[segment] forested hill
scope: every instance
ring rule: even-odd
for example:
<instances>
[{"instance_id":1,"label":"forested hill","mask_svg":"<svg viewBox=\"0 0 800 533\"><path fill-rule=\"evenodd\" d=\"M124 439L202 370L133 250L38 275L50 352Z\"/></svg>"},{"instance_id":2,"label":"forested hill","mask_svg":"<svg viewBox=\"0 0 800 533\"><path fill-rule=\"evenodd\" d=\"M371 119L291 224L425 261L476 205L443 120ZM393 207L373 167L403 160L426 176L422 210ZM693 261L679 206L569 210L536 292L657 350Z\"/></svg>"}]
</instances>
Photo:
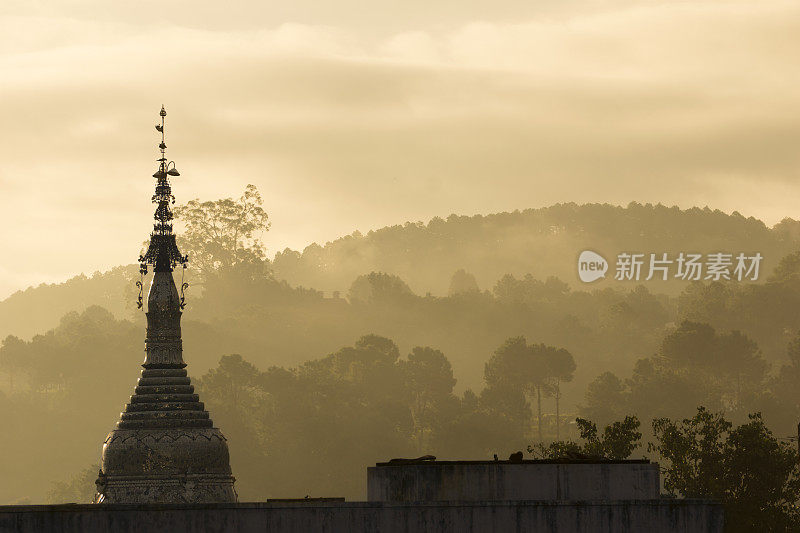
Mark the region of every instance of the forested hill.
<instances>
[{"instance_id":1,"label":"forested hill","mask_svg":"<svg viewBox=\"0 0 800 533\"><path fill-rule=\"evenodd\" d=\"M676 207L633 203L625 207L602 204L579 205L570 203L543 208L486 215L437 217L425 224L420 222L386 227L363 235L357 232L324 245L312 244L301 252L287 249L276 254L271 266L276 278L288 281L292 285L314 288L326 292L341 291L344 296L355 278L372 270L398 275L418 294L446 295L453 272L463 269L475 276L481 289L491 289L504 274L528 275L541 280L553 275L577 288L576 257L585 248L604 254L612 265L617 252L661 253L666 252L759 252L763 255L762 278L768 274L782 257L800 248L800 222L788 218L771 229L759 220L705 208L680 209ZM123 317L135 300L136 267L131 265L88 276L81 275L59 284L45 284L16 293L0 302L0 339L9 334L26 337L53 328L66 312L97 304ZM654 292L677 294L685 287L685 282L650 281L647 285ZM582 287L591 289L621 283L609 280Z\"/></svg>"},{"instance_id":2,"label":"forested hill","mask_svg":"<svg viewBox=\"0 0 800 533\"><path fill-rule=\"evenodd\" d=\"M92 305L99 305L111 311L118 317L126 316L126 310L135 308L136 289L135 280L138 275L138 265L130 265L116 267L106 272L96 272L90 276L81 274L61 283L44 284L18 291L0 302L0 340L10 334L25 338L44 332L56 326L62 316L71 311L81 311Z\"/></svg>"},{"instance_id":3,"label":"forested hill","mask_svg":"<svg viewBox=\"0 0 800 533\"><path fill-rule=\"evenodd\" d=\"M267 230L269 224L256 189L249 186L241 200L191 201L175 210L182 224L180 247L192 257L186 313L182 325L185 354L198 387L228 438L243 497L254 501L284 492L328 494L339 486L350 499L363 494L363 465L394 456L417 456L430 451L447 458L479 458L561 438L579 415L604 424L635 414L647 426L655 418L687 419L702 405L743 424L751 413L762 413L775 436L792 435L800 412L800 245L800 224L789 219L770 229L757 220L706 209L681 210L659 206L567 205L486 216L458 217L387 228L268 258L255 229ZM0 415L10 426L0 467L14 490L0 491L0 504L25 495L42 502L50 482L84 471L90 489L99 444L116 419L140 368L145 317L136 307L135 264L20 292L0 303ZM759 284L730 281L619 282L611 280L578 286L576 258L582 249L596 250L613 262L619 252L760 252L765 258ZM326 437L337 432L356 437L331 443Z\"/></svg>"},{"instance_id":4,"label":"forested hill","mask_svg":"<svg viewBox=\"0 0 800 533\"><path fill-rule=\"evenodd\" d=\"M569 204L488 215L436 217L426 224L419 222L382 228L363 235L357 232L321 246L312 243L302 253L288 249L275 255L273 266L276 276L291 283L323 290L346 290L356 276L371 271L381 271L398 275L418 294L445 294L453 271L464 269L473 274L482 289L490 288L505 274L523 275L529 273L538 279L555 276L574 286L580 284L577 275L577 257L585 248L599 252L613 265L615 256L620 252L661 253L759 252L764 256L762 273L768 274L782 257L800 248L800 223L789 218L771 228L755 218L703 208L682 209L657 205L632 203L625 207L602 204ZM676 294L685 286L684 282L651 281L651 290ZM598 287L613 281L601 281L591 286Z\"/></svg>"}]
</instances>

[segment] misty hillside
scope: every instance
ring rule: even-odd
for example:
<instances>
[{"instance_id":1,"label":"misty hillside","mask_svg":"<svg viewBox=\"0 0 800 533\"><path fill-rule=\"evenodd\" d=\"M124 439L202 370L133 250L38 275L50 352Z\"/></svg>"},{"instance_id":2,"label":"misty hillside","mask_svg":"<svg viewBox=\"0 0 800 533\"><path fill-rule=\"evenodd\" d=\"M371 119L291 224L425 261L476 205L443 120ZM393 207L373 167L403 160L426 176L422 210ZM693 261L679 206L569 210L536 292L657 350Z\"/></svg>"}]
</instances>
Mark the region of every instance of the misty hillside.
<instances>
[{"instance_id":1,"label":"misty hillside","mask_svg":"<svg viewBox=\"0 0 800 533\"><path fill-rule=\"evenodd\" d=\"M193 258L182 330L186 360L206 400L231 441L231 455L243 498L258 499L291 492L331 494L335 487L353 499L363 494L363 463L395 456L417 456L431 449L444 458L482 457L564 437L578 414L605 423L633 414L645 423L659 416L686 418L702 405L742 422L749 413L762 412L777 435L793 434L800 411L800 263L797 221L787 220L769 229L761 221L704 209L681 210L659 206L559 205L544 209L487 216L457 217L384 229L264 260L260 241L240 239L238 217L228 217L228 241L208 239L205 221L232 203L226 199L201 205L199 220L183 219L182 246ZM22 493L37 501L75 501L72 495L47 495L50 481L92 471L103 438L129 395L142 359L145 319L136 307L135 264L22 291L0 303L0 419L10 428L0 474L17 481L0 498L0 503ZM616 252L761 252L765 263L759 283L729 281L622 283L611 280L587 285L575 280L575 258L583 247L599 251L612 260ZM529 385L513 385L522 371L538 377L544 368L551 373L536 378L541 395L530 395ZM424 396L431 410L421 419L412 411ZM333 442L330 435L357 435L358 448L350 438ZM535 366L512 364L520 354ZM555 353L561 362L543 364ZM67 438L69 446L53 445Z\"/></svg>"},{"instance_id":2,"label":"misty hillside","mask_svg":"<svg viewBox=\"0 0 800 533\"><path fill-rule=\"evenodd\" d=\"M346 290L356 276L373 270L399 275L418 294L429 292L440 295L446 293L451 274L462 267L475 276L481 288L488 288L504 274L522 275L529 274L538 279L555 276L575 287L580 284L576 271L577 257L582 250L589 249L602 253L612 265L617 254L623 252L655 253L672 252L759 252L764 256L763 273L769 273L782 257L796 250L800 242L800 223L788 218L771 229L759 220L705 208L682 209L660 205L630 203L626 208L602 203L581 205L570 203L543 208L486 215L464 216L450 215L447 219L435 218L426 224L419 222L382 228L363 235L357 232L321 246L312 243L302 253L288 249L276 254L273 264L275 275L293 285L302 285L325 291ZM677 294L686 283L661 281L649 284L651 290ZM591 288L607 286L614 281L600 281Z\"/></svg>"},{"instance_id":3,"label":"misty hillside","mask_svg":"<svg viewBox=\"0 0 800 533\"><path fill-rule=\"evenodd\" d=\"M272 266L275 277L294 286L303 286L326 292L341 291L343 296L358 276L375 270L400 276L417 295L447 293L451 277L456 270L463 269L475 276L481 289L489 289L506 273L520 277L529 274L539 280L554 275L576 288L601 288L614 285L632 288L633 284L609 280L582 287L576 275L577 256L584 248L598 251L612 263L618 252L658 253L667 252L760 252L763 256L762 279L766 277L782 257L800 248L800 222L788 218L771 229L759 220L706 208L682 209L657 205L632 203L625 207L602 204L570 204L487 215L436 217L426 224L409 222L361 234L357 232L321 246L314 242L301 252L287 249L275 255ZM60 284L44 284L18 292L0 302L0 339L10 334L25 338L56 326L66 312L98 304L122 318L134 310L136 266L130 265L87 277L80 275ZM676 295L687 285L684 281L650 281L649 290Z\"/></svg>"},{"instance_id":4,"label":"misty hillside","mask_svg":"<svg viewBox=\"0 0 800 533\"><path fill-rule=\"evenodd\" d=\"M27 338L35 334L44 332L56 326L63 315L73 310L81 311L92 305L99 305L111 311L118 317L126 316L126 310L135 309L136 290L135 281L138 274L138 265L117 266L106 272L96 272L90 276L81 274L61 283L43 284L18 291L0 302L0 339L10 334L20 337Z\"/></svg>"}]
</instances>

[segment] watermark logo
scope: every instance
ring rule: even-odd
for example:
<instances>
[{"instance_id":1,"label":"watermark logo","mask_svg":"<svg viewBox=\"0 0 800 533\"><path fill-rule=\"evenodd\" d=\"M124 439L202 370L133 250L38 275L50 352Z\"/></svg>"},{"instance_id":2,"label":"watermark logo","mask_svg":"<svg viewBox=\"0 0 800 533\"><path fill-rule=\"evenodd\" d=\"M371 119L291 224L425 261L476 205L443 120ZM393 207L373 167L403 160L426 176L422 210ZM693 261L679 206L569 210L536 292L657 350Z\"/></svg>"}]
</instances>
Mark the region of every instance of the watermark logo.
<instances>
[{"instance_id":1,"label":"watermark logo","mask_svg":"<svg viewBox=\"0 0 800 533\"><path fill-rule=\"evenodd\" d=\"M578 261L578 273L581 281L589 283L605 277L605 274L608 270L609 266L607 261L600 255L595 252L588 250L584 250L580 255Z\"/></svg>"},{"instance_id":2,"label":"watermark logo","mask_svg":"<svg viewBox=\"0 0 800 533\"><path fill-rule=\"evenodd\" d=\"M705 254L681 252L677 254L659 253L642 253L622 252L617 255L614 267L614 279L620 281L641 281L677 279L688 281L755 281L759 279L760 267L763 256L759 253L748 254L720 252ZM609 264L604 258L595 252L587 250L580 253L578 264L578 273L581 281L588 283L605 277Z\"/></svg>"}]
</instances>

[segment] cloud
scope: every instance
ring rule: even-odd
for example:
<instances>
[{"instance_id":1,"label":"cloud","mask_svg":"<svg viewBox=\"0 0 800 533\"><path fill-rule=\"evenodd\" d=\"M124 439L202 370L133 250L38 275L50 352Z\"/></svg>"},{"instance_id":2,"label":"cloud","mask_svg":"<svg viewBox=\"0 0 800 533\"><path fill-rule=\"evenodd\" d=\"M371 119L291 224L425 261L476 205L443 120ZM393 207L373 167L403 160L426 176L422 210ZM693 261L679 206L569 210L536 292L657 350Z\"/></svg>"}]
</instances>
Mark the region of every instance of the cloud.
<instances>
[{"instance_id":1,"label":"cloud","mask_svg":"<svg viewBox=\"0 0 800 533\"><path fill-rule=\"evenodd\" d=\"M148 204L157 140L153 126L161 103L167 104L169 153L183 173L174 186L179 199L238 196L246 183L258 184L274 223L266 241L273 251L398 222L456 213L489 212L545 205L560 201L651 201L684 206L709 204L775 222L794 212L790 198L797 193L800 98L793 89L799 80L800 8L795 2L569 2L545 5L534 13L518 2L494 9L505 16L469 20L451 4L452 17L440 8L424 21L393 8L399 22L364 29L363 22L343 15L258 26L242 18L217 21L200 2L188 22L180 22L172 2L164 17L121 16L127 8L98 8L96 2L42 3L38 12L7 6L0 39L0 76L4 80L2 106L6 127L0 147L0 220L6 227L25 226L24 237L4 235L0 247L20 260L2 293L46 263L50 277L130 262L148 231L152 207ZM486 17L489 3L468 2L463 11ZM89 19L90 6L98 9L101 24ZM514 13L527 13L530 18L514 21ZM87 237L103 246L86 246Z\"/></svg>"}]
</instances>

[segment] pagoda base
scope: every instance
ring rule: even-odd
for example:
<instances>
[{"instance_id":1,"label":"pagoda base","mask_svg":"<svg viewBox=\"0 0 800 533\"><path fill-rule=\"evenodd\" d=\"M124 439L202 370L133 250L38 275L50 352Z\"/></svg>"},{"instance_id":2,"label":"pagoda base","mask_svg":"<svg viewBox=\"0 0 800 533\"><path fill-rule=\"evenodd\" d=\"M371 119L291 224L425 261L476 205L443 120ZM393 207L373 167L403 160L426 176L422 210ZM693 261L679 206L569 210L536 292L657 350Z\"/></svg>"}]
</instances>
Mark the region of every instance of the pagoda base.
<instances>
[{"instance_id":1,"label":"pagoda base","mask_svg":"<svg viewBox=\"0 0 800 533\"><path fill-rule=\"evenodd\" d=\"M212 503L237 502L237 496L229 464L229 454L226 440L217 428L190 428L176 428L116 429L109 434L103 446L101 471L97 480L97 492L94 503ZM159 423L174 424L176 420L147 420L151 424ZM129 424L137 422L122 422Z\"/></svg>"},{"instance_id":2,"label":"pagoda base","mask_svg":"<svg viewBox=\"0 0 800 533\"><path fill-rule=\"evenodd\" d=\"M237 502L237 495L234 488L234 478L229 475L187 474L179 477L171 476L105 476L105 485L102 490L95 495L94 503L204 503Z\"/></svg>"}]
</instances>

